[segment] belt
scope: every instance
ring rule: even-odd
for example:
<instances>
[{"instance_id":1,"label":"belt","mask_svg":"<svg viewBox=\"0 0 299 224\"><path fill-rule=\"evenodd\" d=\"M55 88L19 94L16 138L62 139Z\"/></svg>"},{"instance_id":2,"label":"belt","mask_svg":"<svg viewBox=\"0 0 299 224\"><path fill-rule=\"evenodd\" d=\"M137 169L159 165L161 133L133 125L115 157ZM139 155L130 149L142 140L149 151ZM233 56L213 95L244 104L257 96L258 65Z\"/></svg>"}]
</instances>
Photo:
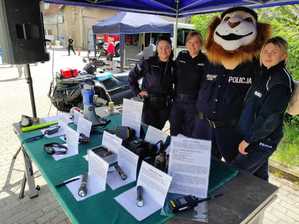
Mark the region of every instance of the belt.
<instances>
[{"instance_id":1,"label":"belt","mask_svg":"<svg viewBox=\"0 0 299 224\"><path fill-rule=\"evenodd\" d=\"M200 112L197 114L199 119L204 120L206 120L208 123L210 127L215 128L230 127L234 127L236 124L237 126L238 120L221 121L216 121L210 120L207 116Z\"/></svg>"},{"instance_id":2,"label":"belt","mask_svg":"<svg viewBox=\"0 0 299 224\"><path fill-rule=\"evenodd\" d=\"M178 94L175 96L175 100L188 101L192 101L196 100L196 96L185 94Z\"/></svg>"}]
</instances>

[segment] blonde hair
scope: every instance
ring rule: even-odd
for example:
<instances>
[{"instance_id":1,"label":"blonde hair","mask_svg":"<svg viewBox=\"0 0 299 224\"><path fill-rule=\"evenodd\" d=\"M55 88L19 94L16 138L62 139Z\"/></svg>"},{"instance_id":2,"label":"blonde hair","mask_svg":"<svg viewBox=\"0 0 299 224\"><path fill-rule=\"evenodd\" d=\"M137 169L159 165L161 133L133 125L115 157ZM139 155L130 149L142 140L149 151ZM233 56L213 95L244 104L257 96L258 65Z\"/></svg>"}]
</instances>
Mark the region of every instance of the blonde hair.
<instances>
[{"instance_id":1,"label":"blonde hair","mask_svg":"<svg viewBox=\"0 0 299 224\"><path fill-rule=\"evenodd\" d=\"M262 49L268 44L272 43L273 45L278 46L287 56L288 54L288 44L286 40L279 36L274 37L269 39L263 44Z\"/></svg>"},{"instance_id":2,"label":"blonde hair","mask_svg":"<svg viewBox=\"0 0 299 224\"><path fill-rule=\"evenodd\" d=\"M186 43L192 38L196 36L199 38L201 45L203 45L203 40L202 36L199 32L195 31L190 31L187 35L186 39Z\"/></svg>"}]
</instances>

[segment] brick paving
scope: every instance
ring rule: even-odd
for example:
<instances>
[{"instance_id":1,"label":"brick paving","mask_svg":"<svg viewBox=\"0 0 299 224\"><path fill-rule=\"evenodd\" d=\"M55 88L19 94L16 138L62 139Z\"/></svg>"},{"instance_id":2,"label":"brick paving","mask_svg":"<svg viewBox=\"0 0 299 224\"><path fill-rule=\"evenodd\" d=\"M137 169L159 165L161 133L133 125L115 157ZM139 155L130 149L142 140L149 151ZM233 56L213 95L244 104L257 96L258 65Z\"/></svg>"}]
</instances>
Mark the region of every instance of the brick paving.
<instances>
[{"instance_id":1,"label":"brick paving","mask_svg":"<svg viewBox=\"0 0 299 224\"><path fill-rule=\"evenodd\" d=\"M20 153L14 164L11 164L11 160L18 147L18 141L12 130L11 124L19 120L22 114L26 114L31 115L31 108L29 96L28 86L24 77L18 79L17 68L4 67L0 66L0 116L1 120L0 125L0 218L0 224L67 224L69 221L64 212L57 202L48 188L44 180L35 167L36 182L41 188L38 198L33 199L25 198L21 200L18 199L19 192L24 171L24 167L22 155ZM271 176L269 181L273 184L279 186L278 197L267 209L264 218L263 224L299 224L299 189L286 180ZM31 66L36 101L37 103L37 112L40 117L47 116L50 106L50 102L47 96L50 83L52 78L51 71L51 62ZM65 51L60 51L55 54L55 71L59 68L74 64L78 66L82 66L82 61L80 57L75 56L67 57ZM55 114L56 110L52 108L51 114Z\"/></svg>"}]
</instances>

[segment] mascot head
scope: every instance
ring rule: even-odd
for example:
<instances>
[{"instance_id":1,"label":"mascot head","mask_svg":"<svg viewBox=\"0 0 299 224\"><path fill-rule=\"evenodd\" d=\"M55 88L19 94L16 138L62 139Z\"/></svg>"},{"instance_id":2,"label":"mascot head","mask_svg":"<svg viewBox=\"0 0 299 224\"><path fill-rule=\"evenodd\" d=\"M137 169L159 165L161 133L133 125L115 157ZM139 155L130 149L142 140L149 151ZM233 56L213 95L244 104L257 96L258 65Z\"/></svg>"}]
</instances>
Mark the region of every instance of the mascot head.
<instances>
[{"instance_id":1,"label":"mascot head","mask_svg":"<svg viewBox=\"0 0 299 224\"><path fill-rule=\"evenodd\" d=\"M269 24L258 23L257 13L247 7L234 7L223 12L220 17L216 17L209 26L209 29L206 44L206 48L208 57L211 62L217 64L221 64L228 69L233 69L241 63L254 59L258 54L263 44L271 35L271 28Z\"/></svg>"}]
</instances>

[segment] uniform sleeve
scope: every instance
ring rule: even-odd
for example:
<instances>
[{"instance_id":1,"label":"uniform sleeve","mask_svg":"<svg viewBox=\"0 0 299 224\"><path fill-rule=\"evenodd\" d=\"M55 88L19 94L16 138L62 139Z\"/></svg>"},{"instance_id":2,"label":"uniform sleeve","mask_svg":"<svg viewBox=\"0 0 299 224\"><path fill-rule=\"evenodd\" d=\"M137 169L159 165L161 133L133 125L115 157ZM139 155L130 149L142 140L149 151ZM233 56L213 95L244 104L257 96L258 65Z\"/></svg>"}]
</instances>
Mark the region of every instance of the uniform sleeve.
<instances>
[{"instance_id":1,"label":"uniform sleeve","mask_svg":"<svg viewBox=\"0 0 299 224\"><path fill-rule=\"evenodd\" d=\"M265 138L271 134L281 123L281 116L285 111L288 105L291 95L290 90L286 86L282 85L277 85L269 90L268 96L259 113L251 129L245 137L245 141L252 143L257 142L260 140Z\"/></svg>"},{"instance_id":2,"label":"uniform sleeve","mask_svg":"<svg viewBox=\"0 0 299 224\"><path fill-rule=\"evenodd\" d=\"M145 73L146 73L146 61L144 61L141 63L136 65L130 72L128 78L129 85L131 89L135 95L139 95L137 94L142 90L140 90L138 81L142 78L143 78Z\"/></svg>"}]
</instances>

